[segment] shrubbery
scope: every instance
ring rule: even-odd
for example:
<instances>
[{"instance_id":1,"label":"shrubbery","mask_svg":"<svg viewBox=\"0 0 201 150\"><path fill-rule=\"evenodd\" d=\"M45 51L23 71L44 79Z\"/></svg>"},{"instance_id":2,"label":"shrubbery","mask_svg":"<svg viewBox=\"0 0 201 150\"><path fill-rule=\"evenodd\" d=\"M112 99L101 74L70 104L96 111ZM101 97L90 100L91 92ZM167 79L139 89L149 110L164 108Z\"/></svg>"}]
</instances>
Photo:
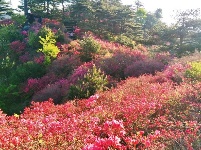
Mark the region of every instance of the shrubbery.
<instances>
[{"instance_id":1,"label":"shrubbery","mask_svg":"<svg viewBox=\"0 0 201 150\"><path fill-rule=\"evenodd\" d=\"M198 57L188 64L184 61L176 63L176 60L171 61L172 57L169 53L165 53L150 51L143 45L139 44L133 49L134 45L133 41L123 36L119 37L118 42L110 42L106 40L100 39L92 35L76 40L65 43L64 34L59 21L44 19L42 25L33 24L28 31L19 32L17 27L11 29L13 22L4 22L5 25L0 24L0 29L7 29L4 31L0 32L0 50L1 54L0 65L0 107L6 114L0 113L0 122L1 126L0 131L0 149L80 149L84 150L95 149L120 149L124 150L163 149L201 149L200 132L200 112L201 108L200 104L201 94L201 63L196 61ZM115 37L111 37L111 40L115 41ZM11 32L15 34L12 38ZM30 106L30 101L34 101Z\"/></svg>"},{"instance_id":2,"label":"shrubbery","mask_svg":"<svg viewBox=\"0 0 201 150\"><path fill-rule=\"evenodd\" d=\"M53 59L55 59L60 51L58 47L54 44L56 44L56 41L54 35L50 29L45 29L47 30L47 34L45 36L45 38L44 38L40 36L39 35L40 41L38 41L42 44L42 48L37 51L39 51L43 53L45 57L44 63L47 65L50 64Z\"/></svg>"},{"instance_id":3,"label":"shrubbery","mask_svg":"<svg viewBox=\"0 0 201 150\"><path fill-rule=\"evenodd\" d=\"M186 70L185 74L187 78L191 78L193 81L197 80L195 81L201 81L201 62L191 62L190 64L189 62L190 68Z\"/></svg>"},{"instance_id":4,"label":"shrubbery","mask_svg":"<svg viewBox=\"0 0 201 150\"><path fill-rule=\"evenodd\" d=\"M17 84L23 83L29 78L39 78L43 76L46 72L45 66L41 64L39 64L32 62L28 62L17 66L16 70L12 72L12 73L9 78L9 82Z\"/></svg>"},{"instance_id":5,"label":"shrubbery","mask_svg":"<svg viewBox=\"0 0 201 150\"><path fill-rule=\"evenodd\" d=\"M86 37L82 40L84 41L81 41L81 46L82 48L80 52L80 59L84 62L88 62L95 58L95 54L96 54L100 51L101 45L94 39L92 38L94 37L88 36L90 37Z\"/></svg>"},{"instance_id":6,"label":"shrubbery","mask_svg":"<svg viewBox=\"0 0 201 150\"><path fill-rule=\"evenodd\" d=\"M129 38L129 37L122 35L118 36L115 37L115 42L117 42L123 45L130 47L134 49L136 45L136 42Z\"/></svg>"},{"instance_id":7,"label":"shrubbery","mask_svg":"<svg viewBox=\"0 0 201 150\"><path fill-rule=\"evenodd\" d=\"M122 149L175 149L179 148L200 149L200 126L198 121L200 106L198 103L200 89L200 84L194 85L183 83L181 87L169 81L161 83L155 82L155 76L142 76L138 78L130 78L118 85L117 88L92 96L88 99L72 102L68 102L62 105L54 105L51 101L40 103L32 103L31 108L26 108L22 115L14 115L10 117L1 114L1 126L0 131L3 136L0 137L1 148L8 149L16 148L21 149L33 147L37 149L46 148L51 148L64 149L68 148L73 149L87 149L91 148L98 149L104 148L107 149L111 148ZM10 142L5 142L8 138Z\"/></svg>"},{"instance_id":8,"label":"shrubbery","mask_svg":"<svg viewBox=\"0 0 201 150\"><path fill-rule=\"evenodd\" d=\"M116 50L111 56L102 58L97 60L97 66L99 66L106 74L116 78L119 79L125 79L124 69L128 66L136 62L144 60L147 58L146 54L142 53L141 51L135 50L126 49L124 50Z\"/></svg>"},{"instance_id":9,"label":"shrubbery","mask_svg":"<svg viewBox=\"0 0 201 150\"><path fill-rule=\"evenodd\" d=\"M94 64L93 68L88 70L86 74L85 74L83 78L78 79L77 83L75 83L75 85L70 86L69 92L68 94L68 98L71 99L76 99L89 98L90 96L95 94L95 92L100 91L102 91L106 89L106 85L108 84L107 77L102 73L100 69L97 69L95 65Z\"/></svg>"},{"instance_id":10,"label":"shrubbery","mask_svg":"<svg viewBox=\"0 0 201 150\"><path fill-rule=\"evenodd\" d=\"M125 68L124 72L125 76L125 77L129 77L134 76L132 77L137 77L144 74L153 74L153 75L158 71L162 71L165 67L165 65L161 62L154 60L146 60L142 61L138 61L132 64Z\"/></svg>"}]
</instances>

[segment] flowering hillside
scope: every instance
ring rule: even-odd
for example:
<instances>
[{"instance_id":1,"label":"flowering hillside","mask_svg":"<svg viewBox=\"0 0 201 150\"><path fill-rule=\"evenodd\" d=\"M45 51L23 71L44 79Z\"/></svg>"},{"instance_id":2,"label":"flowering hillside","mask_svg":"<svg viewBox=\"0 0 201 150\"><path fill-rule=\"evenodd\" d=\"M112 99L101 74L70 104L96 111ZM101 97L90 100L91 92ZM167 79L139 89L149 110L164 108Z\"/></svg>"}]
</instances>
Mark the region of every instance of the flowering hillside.
<instances>
[{"instance_id":1,"label":"flowering hillside","mask_svg":"<svg viewBox=\"0 0 201 150\"><path fill-rule=\"evenodd\" d=\"M6 41L0 50L2 59L0 64L0 106L1 110L0 117L0 149L5 150L25 149L52 150L54 149L65 150L154 150L158 149L162 150L171 149L197 150L201 149L201 72L201 61L194 60L188 63L182 59L173 60L173 56L165 52L155 52L140 44L133 45L134 41L131 41L132 47L128 47L117 42L107 41L96 36L89 32L76 40L70 39L60 23L54 20L44 19L42 24L33 24L28 31L22 31L13 23L0 26L0 38Z\"/></svg>"},{"instance_id":2,"label":"flowering hillside","mask_svg":"<svg viewBox=\"0 0 201 150\"><path fill-rule=\"evenodd\" d=\"M168 148L173 149L181 148L190 149L196 149L200 148L200 120L201 122L200 113L201 106L200 103L200 94L201 84L182 83L177 86L168 76L162 75L150 76L142 76L138 78L130 78L120 84L115 88L108 91L96 94L88 99L69 102L62 105L54 105L51 100L40 103L32 103L31 107L26 109L21 115L6 116L5 114L1 113L0 144L1 148L6 149L80 149L87 150L118 149L164 149Z\"/></svg>"}]
</instances>

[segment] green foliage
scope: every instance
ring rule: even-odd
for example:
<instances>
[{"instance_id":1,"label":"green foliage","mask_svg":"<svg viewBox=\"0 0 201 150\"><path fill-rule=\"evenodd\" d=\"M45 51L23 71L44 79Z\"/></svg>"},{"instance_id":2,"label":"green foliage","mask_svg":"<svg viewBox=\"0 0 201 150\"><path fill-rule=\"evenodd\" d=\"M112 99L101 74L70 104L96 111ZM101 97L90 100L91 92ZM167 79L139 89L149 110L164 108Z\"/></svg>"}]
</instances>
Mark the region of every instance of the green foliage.
<instances>
[{"instance_id":1,"label":"green foliage","mask_svg":"<svg viewBox=\"0 0 201 150\"><path fill-rule=\"evenodd\" d=\"M33 32L29 32L28 37L28 45L32 48L38 48L39 47L39 43L38 36L37 34Z\"/></svg>"},{"instance_id":2,"label":"green foliage","mask_svg":"<svg viewBox=\"0 0 201 150\"><path fill-rule=\"evenodd\" d=\"M69 7L72 11L69 15L72 20L76 20L78 26L82 29L86 31L91 31L96 34L101 36L105 34L106 33L110 33L115 35L119 35L123 33L127 35L132 36L134 39L139 38L138 32L139 33L141 34L141 31L138 30L143 26L138 26L135 21L135 11L131 8L132 7L127 5L123 5L120 0L110 1L93 1L87 0L83 1L76 1Z\"/></svg>"},{"instance_id":3,"label":"green foliage","mask_svg":"<svg viewBox=\"0 0 201 150\"><path fill-rule=\"evenodd\" d=\"M17 66L17 68L15 70L13 69L10 76L9 77L7 73L7 77L1 77L0 86L0 107L4 112L8 114L19 113L24 109L24 107L28 105L29 101L29 99L31 95L23 93L22 90L21 85L29 78L39 78L45 74L45 69L43 65L34 63L32 62L28 62Z\"/></svg>"},{"instance_id":4,"label":"green foliage","mask_svg":"<svg viewBox=\"0 0 201 150\"><path fill-rule=\"evenodd\" d=\"M201 81L201 62L191 62L190 64L191 68L186 70L185 75L185 76L194 80Z\"/></svg>"},{"instance_id":5,"label":"green foliage","mask_svg":"<svg viewBox=\"0 0 201 150\"><path fill-rule=\"evenodd\" d=\"M12 19L16 24L21 25L25 23L26 19L25 15L15 14L13 14L12 17Z\"/></svg>"},{"instance_id":6,"label":"green foliage","mask_svg":"<svg viewBox=\"0 0 201 150\"><path fill-rule=\"evenodd\" d=\"M0 44L10 43L16 40L22 40L23 38L19 30L15 25L11 24L12 25L8 25L0 27Z\"/></svg>"},{"instance_id":7,"label":"green foliage","mask_svg":"<svg viewBox=\"0 0 201 150\"><path fill-rule=\"evenodd\" d=\"M5 0L0 0L0 15L6 11L7 12L11 12L12 10L9 5L9 3Z\"/></svg>"},{"instance_id":8,"label":"green foliage","mask_svg":"<svg viewBox=\"0 0 201 150\"><path fill-rule=\"evenodd\" d=\"M10 43L16 40L22 40L22 35L20 33L18 28L14 25L6 25L8 26L4 26L0 27L0 70L1 74L0 77L3 74L7 74L8 76L10 69L14 66L16 62L15 61L15 55L14 57L13 52L9 47Z\"/></svg>"},{"instance_id":9,"label":"green foliage","mask_svg":"<svg viewBox=\"0 0 201 150\"><path fill-rule=\"evenodd\" d=\"M28 45L33 49L37 49L42 48L42 44L38 41L40 41L40 37L45 38L48 33L50 30L49 28L44 27L40 29L38 33L36 33L32 31L29 32L28 37L29 41L28 39Z\"/></svg>"},{"instance_id":10,"label":"green foliage","mask_svg":"<svg viewBox=\"0 0 201 150\"><path fill-rule=\"evenodd\" d=\"M106 86L108 82L107 80L107 76L106 76L102 73L100 69L97 69L95 65L94 65L92 69L90 69L84 77L83 79L79 79L77 84L70 87L68 97L69 99L73 99L78 98L78 99L83 98L87 98L94 94L98 91L102 91L106 89Z\"/></svg>"},{"instance_id":11,"label":"green foliage","mask_svg":"<svg viewBox=\"0 0 201 150\"><path fill-rule=\"evenodd\" d=\"M64 32L59 29L55 36L56 36L56 41L62 43L64 43L66 39L65 40Z\"/></svg>"},{"instance_id":12,"label":"green foliage","mask_svg":"<svg viewBox=\"0 0 201 150\"><path fill-rule=\"evenodd\" d=\"M82 51L81 49L80 59L84 62L88 62L91 61L94 57L94 55L100 51L101 46L97 41L92 38L94 37L87 37L82 41L81 42Z\"/></svg>"},{"instance_id":13,"label":"green foliage","mask_svg":"<svg viewBox=\"0 0 201 150\"><path fill-rule=\"evenodd\" d=\"M0 89L0 108L5 112L9 112L9 109L8 111L11 101L9 100L13 99L14 101L14 96L15 98L19 96L19 93L15 91L17 91L16 87L17 89L17 86L13 84L5 85L6 84L1 84Z\"/></svg>"},{"instance_id":14,"label":"green foliage","mask_svg":"<svg viewBox=\"0 0 201 150\"><path fill-rule=\"evenodd\" d=\"M24 94L21 92L20 91L20 87L18 85L14 84L8 84L4 83L6 84L1 84L0 89L0 109L4 111L3 112L9 115L11 115L15 113L19 113L18 114L29 104L29 99L30 95Z\"/></svg>"},{"instance_id":15,"label":"green foliage","mask_svg":"<svg viewBox=\"0 0 201 150\"><path fill-rule=\"evenodd\" d=\"M45 55L45 59L44 63L48 65L49 64L51 63L52 59L55 59L56 58L58 53L60 52L59 48L55 45L56 42L54 33L50 30L51 29L46 28L47 32L47 35L44 37L46 38L44 38L40 36L39 35L40 41L38 41L42 44L42 48L37 51L44 53L43 54Z\"/></svg>"},{"instance_id":16,"label":"green foliage","mask_svg":"<svg viewBox=\"0 0 201 150\"><path fill-rule=\"evenodd\" d=\"M9 78L9 82L14 84L18 84L17 85L24 82L29 78L39 78L43 76L46 72L46 70L44 66L43 65L32 62L29 62L22 64L18 66L17 67L15 71L12 71L12 73L10 77Z\"/></svg>"},{"instance_id":17,"label":"green foliage","mask_svg":"<svg viewBox=\"0 0 201 150\"><path fill-rule=\"evenodd\" d=\"M115 41L123 45L125 45L132 48L135 48L136 44L135 41L134 41L130 38L126 36L122 35L118 36L115 38Z\"/></svg>"},{"instance_id":18,"label":"green foliage","mask_svg":"<svg viewBox=\"0 0 201 150\"><path fill-rule=\"evenodd\" d=\"M138 8L138 9L135 14L136 15L135 18L136 22L141 24L142 26L144 24L146 20L147 14L146 10L143 8Z\"/></svg>"}]
</instances>

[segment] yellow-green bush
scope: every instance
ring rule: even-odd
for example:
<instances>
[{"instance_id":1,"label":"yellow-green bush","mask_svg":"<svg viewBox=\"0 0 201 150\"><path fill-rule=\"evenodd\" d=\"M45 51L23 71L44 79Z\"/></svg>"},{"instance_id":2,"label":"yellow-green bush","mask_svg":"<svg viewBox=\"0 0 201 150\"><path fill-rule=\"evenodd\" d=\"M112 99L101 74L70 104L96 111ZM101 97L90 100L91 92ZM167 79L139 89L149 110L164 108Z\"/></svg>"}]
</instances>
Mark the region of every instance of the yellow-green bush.
<instances>
[{"instance_id":1,"label":"yellow-green bush","mask_svg":"<svg viewBox=\"0 0 201 150\"><path fill-rule=\"evenodd\" d=\"M54 33L49 29L47 27L47 31L48 31L46 36L44 37L46 38L41 38L43 37L39 36L40 40L39 42L42 44L42 48L37 51L44 53L43 54L45 55L45 59L44 63L46 64L50 64L53 58L54 59L55 59L60 51L58 47L55 44L56 42Z\"/></svg>"},{"instance_id":2,"label":"yellow-green bush","mask_svg":"<svg viewBox=\"0 0 201 150\"><path fill-rule=\"evenodd\" d=\"M192 62L188 64L191 66L190 68L186 70L185 75L187 78L192 78L190 79L201 81L201 62Z\"/></svg>"}]
</instances>

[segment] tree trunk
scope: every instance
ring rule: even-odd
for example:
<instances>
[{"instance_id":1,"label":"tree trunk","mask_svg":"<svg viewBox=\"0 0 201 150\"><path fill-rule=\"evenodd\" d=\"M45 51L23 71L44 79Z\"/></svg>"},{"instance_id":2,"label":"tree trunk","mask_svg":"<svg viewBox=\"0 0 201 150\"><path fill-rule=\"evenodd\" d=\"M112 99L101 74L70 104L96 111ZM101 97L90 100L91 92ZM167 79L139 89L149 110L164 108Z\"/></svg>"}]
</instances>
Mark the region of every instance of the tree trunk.
<instances>
[{"instance_id":1,"label":"tree trunk","mask_svg":"<svg viewBox=\"0 0 201 150\"><path fill-rule=\"evenodd\" d=\"M28 5L27 0L24 0L24 15L27 16L28 14Z\"/></svg>"},{"instance_id":2,"label":"tree trunk","mask_svg":"<svg viewBox=\"0 0 201 150\"><path fill-rule=\"evenodd\" d=\"M49 0L47 0L47 15L49 15Z\"/></svg>"},{"instance_id":3,"label":"tree trunk","mask_svg":"<svg viewBox=\"0 0 201 150\"><path fill-rule=\"evenodd\" d=\"M64 11L64 0L62 0L62 11L64 14L65 9Z\"/></svg>"}]
</instances>

